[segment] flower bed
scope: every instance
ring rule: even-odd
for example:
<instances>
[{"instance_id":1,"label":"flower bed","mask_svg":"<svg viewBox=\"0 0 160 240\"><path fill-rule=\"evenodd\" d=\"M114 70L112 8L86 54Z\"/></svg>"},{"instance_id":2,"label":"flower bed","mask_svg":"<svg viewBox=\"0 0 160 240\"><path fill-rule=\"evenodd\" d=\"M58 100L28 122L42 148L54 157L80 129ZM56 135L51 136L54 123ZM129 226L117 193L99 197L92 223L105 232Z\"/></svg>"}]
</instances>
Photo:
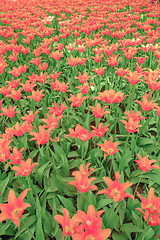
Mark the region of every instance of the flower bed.
<instances>
[{"instance_id":1,"label":"flower bed","mask_svg":"<svg viewBox=\"0 0 160 240\"><path fill-rule=\"evenodd\" d=\"M140 240L159 239L160 229L160 129L160 26L160 6L158 1L96 1L92 0L82 1L28 0L18 1L4 0L0 6L0 144L0 239L33 239L42 240L46 239L101 240L109 239L118 240Z\"/></svg>"}]
</instances>

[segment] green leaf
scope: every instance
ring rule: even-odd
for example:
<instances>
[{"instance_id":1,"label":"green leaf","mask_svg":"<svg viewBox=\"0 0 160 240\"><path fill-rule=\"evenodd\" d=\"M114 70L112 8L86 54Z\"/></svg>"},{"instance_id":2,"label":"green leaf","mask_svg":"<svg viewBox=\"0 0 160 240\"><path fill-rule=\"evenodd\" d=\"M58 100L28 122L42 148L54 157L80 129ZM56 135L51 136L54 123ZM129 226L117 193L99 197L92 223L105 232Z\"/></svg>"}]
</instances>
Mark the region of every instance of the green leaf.
<instances>
[{"instance_id":1,"label":"green leaf","mask_svg":"<svg viewBox=\"0 0 160 240\"><path fill-rule=\"evenodd\" d=\"M120 229L122 232L131 232L129 233L136 232L142 232L145 230L137 226L132 223L126 223L125 225L124 223Z\"/></svg>"},{"instance_id":2,"label":"green leaf","mask_svg":"<svg viewBox=\"0 0 160 240\"><path fill-rule=\"evenodd\" d=\"M133 177L135 178L130 178L130 183L131 181L133 185L134 184L138 183L140 178L138 177ZM146 179L141 179L141 183L145 183L148 184L148 180Z\"/></svg>"},{"instance_id":3,"label":"green leaf","mask_svg":"<svg viewBox=\"0 0 160 240\"><path fill-rule=\"evenodd\" d=\"M160 238L157 236L155 236L151 239L154 240L159 240Z\"/></svg>"},{"instance_id":4,"label":"green leaf","mask_svg":"<svg viewBox=\"0 0 160 240\"><path fill-rule=\"evenodd\" d=\"M44 177L44 172L46 168L49 164L49 162L48 162L44 164L38 169L37 174L38 172L39 181L40 185L42 185L43 175Z\"/></svg>"},{"instance_id":5,"label":"green leaf","mask_svg":"<svg viewBox=\"0 0 160 240\"><path fill-rule=\"evenodd\" d=\"M6 172L2 172L4 173L0 172L0 182L6 179L7 176Z\"/></svg>"},{"instance_id":6,"label":"green leaf","mask_svg":"<svg viewBox=\"0 0 160 240\"><path fill-rule=\"evenodd\" d=\"M125 148L127 149L124 149L124 152L120 160L118 161L120 161L119 166L119 170L122 171L123 171L123 170L127 165L128 167L128 163L132 160L132 153L129 148Z\"/></svg>"},{"instance_id":7,"label":"green leaf","mask_svg":"<svg viewBox=\"0 0 160 240\"><path fill-rule=\"evenodd\" d=\"M41 206L38 196L36 198L36 212L37 218L41 213Z\"/></svg>"},{"instance_id":8,"label":"green leaf","mask_svg":"<svg viewBox=\"0 0 160 240\"><path fill-rule=\"evenodd\" d=\"M120 223L122 225L124 221L126 208L126 201L124 200L120 203L119 207L119 211Z\"/></svg>"},{"instance_id":9,"label":"green leaf","mask_svg":"<svg viewBox=\"0 0 160 240\"><path fill-rule=\"evenodd\" d=\"M112 161L113 171L116 172L120 169L119 168L118 165L114 159L110 160Z\"/></svg>"},{"instance_id":10,"label":"green leaf","mask_svg":"<svg viewBox=\"0 0 160 240\"><path fill-rule=\"evenodd\" d=\"M41 208L41 212L42 220L44 218L46 210L46 193L45 190L40 198Z\"/></svg>"},{"instance_id":11,"label":"green leaf","mask_svg":"<svg viewBox=\"0 0 160 240\"><path fill-rule=\"evenodd\" d=\"M119 231L120 225L119 216L117 214L117 209L115 212L114 204L115 203L113 203L110 208L106 208L106 207L104 208L105 212L102 218L103 222L105 223L105 227L107 226L109 229L113 230L113 228L117 231Z\"/></svg>"},{"instance_id":12,"label":"green leaf","mask_svg":"<svg viewBox=\"0 0 160 240\"><path fill-rule=\"evenodd\" d=\"M41 162L38 162L42 165L43 165L47 163L48 162L49 162L48 158L49 160L49 156L47 156L48 154L47 155L43 148L39 148L40 155L41 159Z\"/></svg>"},{"instance_id":13,"label":"green leaf","mask_svg":"<svg viewBox=\"0 0 160 240\"><path fill-rule=\"evenodd\" d=\"M46 235L50 236L52 231L54 231L53 224L52 225L53 219L53 218L49 212L47 211L45 211L44 226L45 231Z\"/></svg>"},{"instance_id":14,"label":"green leaf","mask_svg":"<svg viewBox=\"0 0 160 240\"><path fill-rule=\"evenodd\" d=\"M53 142L53 145L55 153L60 155L61 156L66 156L66 154L62 148L63 147L61 147L57 144L59 143Z\"/></svg>"},{"instance_id":15,"label":"green leaf","mask_svg":"<svg viewBox=\"0 0 160 240\"><path fill-rule=\"evenodd\" d=\"M68 199L65 198L65 197L58 195L57 196L60 200L64 206L69 212L74 213L76 212L76 210L74 206L73 205L72 201Z\"/></svg>"},{"instance_id":16,"label":"green leaf","mask_svg":"<svg viewBox=\"0 0 160 240\"><path fill-rule=\"evenodd\" d=\"M103 153L100 148L95 148L91 149L88 153L88 155L87 159L93 161L91 162L96 161L97 158L101 158L103 155Z\"/></svg>"},{"instance_id":17,"label":"green leaf","mask_svg":"<svg viewBox=\"0 0 160 240\"><path fill-rule=\"evenodd\" d=\"M128 240L128 237L124 234L126 233L118 232L114 231L112 234L112 236L113 240ZM131 238L130 237L130 239L131 239Z\"/></svg>"},{"instance_id":18,"label":"green leaf","mask_svg":"<svg viewBox=\"0 0 160 240\"><path fill-rule=\"evenodd\" d=\"M119 130L121 135L126 134L126 130L124 124L121 122L118 123L119 127Z\"/></svg>"},{"instance_id":19,"label":"green leaf","mask_svg":"<svg viewBox=\"0 0 160 240\"><path fill-rule=\"evenodd\" d=\"M145 177L151 179L156 183L160 185L160 175L156 174L149 173L151 174L145 174Z\"/></svg>"},{"instance_id":20,"label":"green leaf","mask_svg":"<svg viewBox=\"0 0 160 240\"><path fill-rule=\"evenodd\" d=\"M85 121L84 127L88 128L89 130L90 126L90 113L88 111L87 115L85 115L86 120Z\"/></svg>"},{"instance_id":21,"label":"green leaf","mask_svg":"<svg viewBox=\"0 0 160 240\"><path fill-rule=\"evenodd\" d=\"M141 218L133 211L131 211L132 213L133 219L133 223L136 223L134 224L141 228L142 226L143 228L143 222Z\"/></svg>"},{"instance_id":22,"label":"green leaf","mask_svg":"<svg viewBox=\"0 0 160 240\"><path fill-rule=\"evenodd\" d=\"M44 233L42 227L42 223L41 214L39 214L36 227L36 239L38 239L45 240Z\"/></svg>"},{"instance_id":23,"label":"green leaf","mask_svg":"<svg viewBox=\"0 0 160 240\"><path fill-rule=\"evenodd\" d=\"M146 231L145 235L144 240L148 240L152 239L153 235L154 237L155 232L151 227Z\"/></svg>"},{"instance_id":24,"label":"green leaf","mask_svg":"<svg viewBox=\"0 0 160 240\"><path fill-rule=\"evenodd\" d=\"M155 144L155 138L150 139L148 138L141 138L139 144L141 146L143 146L149 144Z\"/></svg>"},{"instance_id":25,"label":"green leaf","mask_svg":"<svg viewBox=\"0 0 160 240\"><path fill-rule=\"evenodd\" d=\"M86 141L82 143L83 145L82 144L83 156L81 156L85 158L86 155L88 150L89 142L90 141Z\"/></svg>"},{"instance_id":26,"label":"green leaf","mask_svg":"<svg viewBox=\"0 0 160 240\"><path fill-rule=\"evenodd\" d=\"M135 152L136 144L136 138L134 134L132 134L131 143L131 148L133 154Z\"/></svg>"},{"instance_id":27,"label":"green leaf","mask_svg":"<svg viewBox=\"0 0 160 240\"><path fill-rule=\"evenodd\" d=\"M84 205L85 205L85 211L87 211L89 205L90 205L96 206L96 198L95 194L92 193L92 191L88 191L87 193L87 197L86 197Z\"/></svg>"},{"instance_id":28,"label":"green leaf","mask_svg":"<svg viewBox=\"0 0 160 240\"><path fill-rule=\"evenodd\" d=\"M28 146L28 140L26 132L23 136L24 137L19 139L20 147L21 149L21 147L25 147L27 150Z\"/></svg>"},{"instance_id":29,"label":"green leaf","mask_svg":"<svg viewBox=\"0 0 160 240\"><path fill-rule=\"evenodd\" d=\"M29 158L33 159L35 157L39 150L35 150L33 151L29 154Z\"/></svg>"},{"instance_id":30,"label":"green leaf","mask_svg":"<svg viewBox=\"0 0 160 240\"><path fill-rule=\"evenodd\" d=\"M15 230L14 232L13 225L12 227L10 222L5 222L7 223L0 223L0 236L5 235L8 233L9 236L14 236L15 234Z\"/></svg>"},{"instance_id":31,"label":"green leaf","mask_svg":"<svg viewBox=\"0 0 160 240\"><path fill-rule=\"evenodd\" d=\"M98 201L97 206L96 210L97 209L98 210L109 204L113 202L113 200L108 197L110 196L106 196L105 200L104 198Z\"/></svg>"},{"instance_id":32,"label":"green leaf","mask_svg":"<svg viewBox=\"0 0 160 240\"><path fill-rule=\"evenodd\" d=\"M33 236L35 231L35 227L31 228L30 231L27 231L27 230L20 235L17 240L33 240Z\"/></svg>"},{"instance_id":33,"label":"green leaf","mask_svg":"<svg viewBox=\"0 0 160 240\"><path fill-rule=\"evenodd\" d=\"M27 216L30 214L26 214L25 217L24 219L23 217L23 221L21 221L20 229L18 231L15 236L15 239L19 237L24 231L27 231L26 227L27 228L28 228L36 222L36 216L35 215L33 216Z\"/></svg>"},{"instance_id":34,"label":"green leaf","mask_svg":"<svg viewBox=\"0 0 160 240\"><path fill-rule=\"evenodd\" d=\"M143 125L140 129L140 134L139 132L140 137L144 132L145 134L145 132L147 129L149 125L150 121L150 119L147 119Z\"/></svg>"},{"instance_id":35,"label":"green leaf","mask_svg":"<svg viewBox=\"0 0 160 240\"><path fill-rule=\"evenodd\" d=\"M57 226L57 227L55 231L54 231L52 236L56 237L54 239L58 240L59 239L63 239L62 231L58 225Z\"/></svg>"},{"instance_id":36,"label":"green leaf","mask_svg":"<svg viewBox=\"0 0 160 240\"><path fill-rule=\"evenodd\" d=\"M51 174L51 176L47 179L48 178L44 178L44 184L47 192L53 192L58 191L56 190L62 191L62 188L61 183L58 177L53 174Z\"/></svg>"},{"instance_id":37,"label":"green leaf","mask_svg":"<svg viewBox=\"0 0 160 240\"><path fill-rule=\"evenodd\" d=\"M62 163L62 167L61 172L62 170L62 175L65 177L69 177L69 166L68 161L66 157L62 155L62 157L61 157L63 161Z\"/></svg>"},{"instance_id":38,"label":"green leaf","mask_svg":"<svg viewBox=\"0 0 160 240\"><path fill-rule=\"evenodd\" d=\"M75 151L71 151L70 153L69 151L67 158L71 158L78 157L80 155Z\"/></svg>"},{"instance_id":39,"label":"green leaf","mask_svg":"<svg viewBox=\"0 0 160 240\"><path fill-rule=\"evenodd\" d=\"M4 192L6 188L10 178L10 176L8 176L5 180L0 183L0 194L2 195Z\"/></svg>"}]
</instances>

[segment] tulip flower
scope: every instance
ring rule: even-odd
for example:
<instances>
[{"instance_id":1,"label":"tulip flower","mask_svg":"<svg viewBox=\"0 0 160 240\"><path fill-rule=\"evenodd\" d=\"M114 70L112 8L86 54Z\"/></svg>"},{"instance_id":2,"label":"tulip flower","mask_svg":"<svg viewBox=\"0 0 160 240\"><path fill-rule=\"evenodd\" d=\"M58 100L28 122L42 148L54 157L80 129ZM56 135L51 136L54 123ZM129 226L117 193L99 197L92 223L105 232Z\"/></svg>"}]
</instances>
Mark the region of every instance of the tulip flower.
<instances>
[{"instance_id":1,"label":"tulip flower","mask_svg":"<svg viewBox=\"0 0 160 240\"><path fill-rule=\"evenodd\" d=\"M18 227L18 228L20 227L20 223L19 220L22 216L23 213L26 208L30 207L30 204L23 201L27 193L30 189L27 189L23 191L18 198L16 198L14 190L10 190L8 197L8 203L4 204L0 204L0 210L3 212L0 215L0 221L5 221L3 220L11 219Z\"/></svg>"}]
</instances>

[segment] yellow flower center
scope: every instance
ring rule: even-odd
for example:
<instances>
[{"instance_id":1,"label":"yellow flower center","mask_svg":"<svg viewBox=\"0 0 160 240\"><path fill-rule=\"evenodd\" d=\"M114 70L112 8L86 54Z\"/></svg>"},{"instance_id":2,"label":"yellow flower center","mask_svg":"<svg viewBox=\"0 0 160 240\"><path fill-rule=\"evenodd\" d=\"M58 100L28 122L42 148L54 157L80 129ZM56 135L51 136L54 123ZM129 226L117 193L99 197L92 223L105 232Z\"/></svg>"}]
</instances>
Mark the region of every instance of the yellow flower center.
<instances>
[{"instance_id":1,"label":"yellow flower center","mask_svg":"<svg viewBox=\"0 0 160 240\"><path fill-rule=\"evenodd\" d=\"M72 225L69 226L66 226L65 228L65 232L68 233L70 232L72 235L74 232L72 228Z\"/></svg>"},{"instance_id":2,"label":"yellow flower center","mask_svg":"<svg viewBox=\"0 0 160 240\"><path fill-rule=\"evenodd\" d=\"M111 197L112 195L114 199L115 198L116 201L119 200L120 196L120 191L119 190L115 188L115 190L114 188L111 192Z\"/></svg>"},{"instance_id":3,"label":"yellow flower center","mask_svg":"<svg viewBox=\"0 0 160 240\"><path fill-rule=\"evenodd\" d=\"M111 148L110 148L107 150L108 154L112 154L113 153L113 149Z\"/></svg>"},{"instance_id":4,"label":"yellow flower center","mask_svg":"<svg viewBox=\"0 0 160 240\"><path fill-rule=\"evenodd\" d=\"M86 137L86 134L83 134L81 135L81 139L84 139L82 140L86 139L87 135Z\"/></svg>"},{"instance_id":5,"label":"yellow flower center","mask_svg":"<svg viewBox=\"0 0 160 240\"><path fill-rule=\"evenodd\" d=\"M152 211L153 207L153 204L150 204L150 208Z\"/></svg>"},{"instance_id":6,"label":"yellow flower center","mask_svg":"<svg viewBox=\"0 0 160 240\"><path fill-rule=\"evenodd\" d=\"M151 216L149 220L151 223L155 222L151 219L153 218Z\"/></svg>"},{"instance_id":7,"label":"yellow flower center","mask_svg":"<svg viewBox=\"0 0 160 240\"><path fill-rule=\"evenodd\" d=\"M87 219L86 224L91 226L92 224L92 222L88 220Z\"/></svg>"},{"instance_id":8,"label":"yellow flower center","mask_svg":"<svg viewBox=\"0 0 160 240\"><path fill-rule=\"evenodd\" d=\"M95 239L92 235L88 235L86 238L86 240L95 240Z\"/></svg>"},{"instance_id":9,"label":"yellow flower center","mask_svg":"<svg viewBox=\"0 0 160 240\"><path fill-rule=\"evenodd\" d=\"M148 208L151 210L157 209L152 205L154 204L150 203L145 207Z\"/></svg>"},{"instance_id":10,"label":"yellow flower center","mask_svg":"<svg viewBox=\"0 0 160 240\"><path fill-rule=\"evenodd\" d=\"M15 219L19 219L19 216L22 211L21 209L14 209L12 213L12 217Z\"/></svg>"}]
</instances>

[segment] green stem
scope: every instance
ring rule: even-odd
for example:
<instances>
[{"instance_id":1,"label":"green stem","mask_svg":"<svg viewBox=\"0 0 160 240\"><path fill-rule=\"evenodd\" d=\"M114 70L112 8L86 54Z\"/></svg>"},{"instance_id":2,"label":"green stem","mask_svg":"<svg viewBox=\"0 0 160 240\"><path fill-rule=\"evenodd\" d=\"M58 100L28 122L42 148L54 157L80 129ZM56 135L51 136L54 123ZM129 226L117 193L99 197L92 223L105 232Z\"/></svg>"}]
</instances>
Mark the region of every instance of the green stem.
<instances>
[{"instance_id":1,"label":"green stem","mask_svg":"<svg viewBox=\"0 0 160 240\"><path fill-rule=\"evenodd\" d=\"M32 193L30 193L32 200L35 206L35 200L33 196L33 193L32 195L33 191L29 181L29 176L26 176L27 181L29 189L30 188L31 189Z\"/></svg>"},{"instance_id":2,"label":"green stem","mask_svg":"<svg viewBox=\"0 0 160 240\"><path fill-rule=\"evenodd\" d=\"M96 128L98 128L98 127L100 120L99 118L96 118L95 121Z\"/></svg>"},{"instance_id":3,"label":"green stem","mask_svg":"<svg viewBox=\"0 0 160 240\"><path fill-rule=\"evenodd\" d=\"M84 202L84 193L82 192L78 192L77 200L78 206L77 205L78 209L79 210L83 210Z\"/></svg>"},{"instance_id":4,"label":"green stem","mask_svg":"<svg viewBox=\"0 0 160 240\"><path fill-rule=\"evenodd\" d=\"M91 69L91 48L88 48L88 56L90 56L90 58L88 58L89 64L89 72Z\"/></svg>"},{"instance_id":5,"label":"green stem","mask_svg":"<svg viewBox=\"0 0 160 240\"><path fill-rule=\"evenodd\" d=\"M3 75L3 73L1 76L3 85L4 85L5 81Z\"/></svg>"},{"instance_id":6,"label":"green stem","mask_svg":"<svg viewBox=\"0 0 160 240\"><path fill-rule=\"evenodd\" d=\"M111 155L111 163L109 173L109 177L111 178L112 169L113 165L113 157Z\"/></svg>"},{"instance_id":7,"label":"green stem","mask_svg":"<svg viewBox=\"0 0 160 240\"><path fill-rule=\"evenodd\" d=\"M52 158L52 162L54 166L57 176L59 175L57 169L56 164L54 158L53 153L50 147L49 146L48 142L46 146L48 147L48 148L51 154Z\"/></svg>"},{"instance_id":8,"label":"green stem","mask_svg":"<svg viewBox=\"0 0 160 240\"><path fill-rule=\"evenodd\" d=\"M152 96L152 90L149 91L148 101L150 101Z\"/></svg>"},{"instance_id":9,"label":"green stem","mask_svg":"<svg viewBox=\"0 0 160 240\"><path fill-rule=\"evenodd\" d=\"M95 159L95 152L96 148L95 150L96 144L96 140L94 138L93 142L94 146L94 150L93 154L94 152L93 159Z\"/></svg>"},{"instance_id":10,"label":"green stem","mask_svg":"<svg viewBox=\"0 0 160 240\"><path fill-rule=\"evenodd\" d=\"M65 240L69 240L69 235L66 235Z\"/></svg>"},{"instance_id":11,"label":"green stem","mask_svg":"<svg viewBox=\"0 0 160 240\"><path fill-rule=\"evenodd\" d=\"M35 102L32 98L31 107L31 109L34 113L35 111Z\"/></svg>"},{"instance_id":12,"label":"green stem","mask_svg":"<svg viewBox=\"0 0 160 240\"><path fill-rule=\"evenodd\" d=\"M121 89L122 81L122 76L121 78L118 74L117 84L116 86L120 92Z\"/></svg>"},{"instance_id":13,"label":"green stem","mask_svg":"<svg viewBox=\"0 0 160 240\"><path fill-rule=\"evenodd\" d=\"M132 83L132 86L131 86L128 98L126 110L129 110L131 106L132 102L133 103L136 86L136 84L133 85Z\"/></svg>"},{"instance_id":14,"label":"green stem","mask_svg":"<svg viewBox=\"0 0 160 240\"><path fill-rule=\"evenodd\" d=\"M134 197L135 195L137 190L141 180L142 176L142 171L141 173L138 184L137 185L134 192Z\"/></svg>"},{"instance_id":15,"label":"green stem","mask_svg":"<svg viewBox=\"0 0 160 240\"><path fill-rule=\"evenodd\" d=\"M152 57L152 52L151 50L150 59L150 67L151 69Z\"/></svg>"},{"instance_id":16,"label":"green stem","mask_svg":"<svg viewBox=\"0 0 160 240\"><path fill-rule=\"evenodd\" d=\"M112 107L110 103L110 115L112 111Z\"/></svg>"},{"instance_id":17,"label":"green stem","mask_svg":"<svg viewBox=\"0 0 160 240\"><path fill-rule=\"evenodd\" d=\"M133 57L131 59L131 66L130 67L132 71L132 69Z\"/></svg>"},{"instance_id":18,"label":"green stem","mask_svg":"<svg viewBox=\"0 0 160 240\"><path fill-rule=\"evenodd\" d=\"M117 122L118 112L119 105L118 103L116 108L115 106L115 135L117 130L116 128L117 124L118 120Z\"/></svg>"},{"instance_id":19,"label":"green stem","mask_svg":"<svg viewBox=\"0 0 160 240\"><path fill-rule=\"evenodd\" d=\"M125 148L126 148L130 135L130 133L129 133L126 140L125 144Z\"/></svg>"},{"instance_id":20,"label":"green stem","mask_svg":"<svg viewBox=\"0 0 160 240\"><path fill-rule=\"evenodd\" d=\"M114 86L114 82L115 74L115 68L114 71L112 81L112 88Z\"/></svg>"},{"instance_id":21,"label":"green stem","mask_svg":"<svg viewBox=\"0 0 160 240\"><path fill-rule=\"evenodd\" d=\"M57 72L59 72L59 60L56 61Z\"/></svg>"},{"instance_id":22,"label":"green stem","mask_svg":"<svg viewBox=\"0 0 160 240\"><path fill-rule=\"evenodd\" d=\"M84 141L82 144L82 148L81 157L83 163L84 158L83 153L84 155Z\"/></svg>"}]
</instances>

